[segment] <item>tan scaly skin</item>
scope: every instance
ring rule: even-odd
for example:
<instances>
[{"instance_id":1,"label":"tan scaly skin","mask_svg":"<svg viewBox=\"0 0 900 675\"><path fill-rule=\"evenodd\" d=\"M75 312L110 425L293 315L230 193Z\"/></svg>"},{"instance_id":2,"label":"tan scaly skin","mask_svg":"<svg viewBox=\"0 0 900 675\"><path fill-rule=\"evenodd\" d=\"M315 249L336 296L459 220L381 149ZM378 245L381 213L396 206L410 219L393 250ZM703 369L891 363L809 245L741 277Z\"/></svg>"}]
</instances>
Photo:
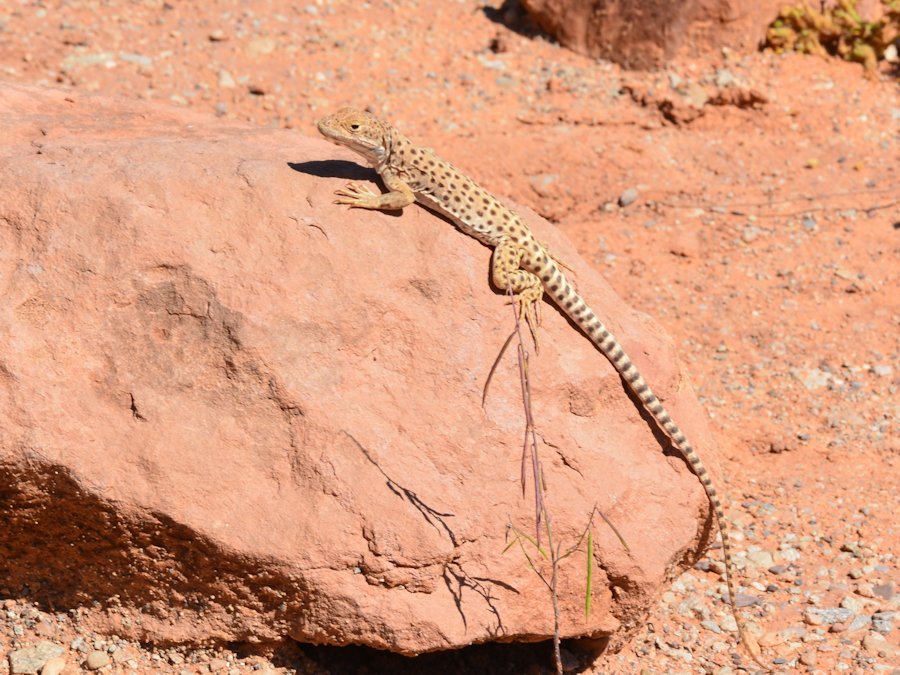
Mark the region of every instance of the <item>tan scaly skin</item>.
<instances>
[{"instance_id":1,"label":"tan scaly skin","mask_svg":"<svg viewBox=\"0 0 900 675\"><path fill-rule=\"evenodd\" d=\"M357 152L378 172L389 192L379 194L362 184L352 183L337 191L337 203L359 208L390 211L400 210L416 201L446 216L462 231L494 249L491 267L492 279L497 288L512 290L534 334L540 319L540 302L545 291L580 328L611 363L623 380L690 465L702 484L714 512L722 540L726 577L731 609L737 624L740 639L758 665L768 671L737 610L733 578L736 572L731 554L722 502L700 458L614 337L566 279L557 260L531 232L521 217L449 163L436 156L431 149L417 146L386 122L365 111L347 108L317 121L318 131L329 140Z\"/></svg>"}]
</instances>

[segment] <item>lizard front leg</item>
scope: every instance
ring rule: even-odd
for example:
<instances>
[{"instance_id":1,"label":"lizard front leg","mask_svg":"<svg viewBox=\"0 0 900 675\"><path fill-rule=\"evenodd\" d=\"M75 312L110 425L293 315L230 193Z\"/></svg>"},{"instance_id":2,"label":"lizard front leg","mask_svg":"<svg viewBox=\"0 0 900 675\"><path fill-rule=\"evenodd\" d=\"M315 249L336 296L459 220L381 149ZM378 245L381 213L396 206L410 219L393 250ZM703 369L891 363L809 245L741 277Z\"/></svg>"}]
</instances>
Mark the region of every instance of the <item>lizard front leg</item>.
<instances>
[{"instance_id":1,"label":"lizard front leg","mask_svg":"<svg viewBox=\"0 0 900 675\"><path fill-rule=\"evenodd\" d=\"M334 192L339 198L334 201L338 204L348 205L352 208L362 208L376 210L390 211L401 210L415 201L415 195L411 188L403 181L395 176L383 176L382 178L389 191L381 194L372 191L368 185L357 183L350 183L343 188Z\"/></svg>"},{"instance_id":2,"label":"lizard front leg","mask_svg":"<svg viewBox=\"0 0 900 675\"><path fill-rule=\"evenodd\" d=\"M512 239L503 239L495 248L493 256L491 269L493 282L499 289L504 290L510 289L515 295L514 300L519 306L520 316L524 317L528 325L537 350L538 343L537 329L540 324L541 316L540 308L544 290L540 279L535 275L521 268L521 261L526 251L519 243Z\"/></svg>"}]
</instances>

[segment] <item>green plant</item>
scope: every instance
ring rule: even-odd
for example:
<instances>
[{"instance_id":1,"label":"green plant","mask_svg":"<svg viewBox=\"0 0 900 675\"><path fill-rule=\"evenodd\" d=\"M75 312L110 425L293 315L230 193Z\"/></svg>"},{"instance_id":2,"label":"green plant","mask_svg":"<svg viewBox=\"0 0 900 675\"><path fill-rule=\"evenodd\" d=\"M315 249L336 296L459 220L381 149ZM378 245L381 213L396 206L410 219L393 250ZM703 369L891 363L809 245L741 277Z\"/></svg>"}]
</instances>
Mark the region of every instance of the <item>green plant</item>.
<instances>
[{"instance_id":1,"label":"green plant","mask_svg":"<svg viewBox=\"0 0 900 675\"><path fill-rule=\"evenodd\" d=\"M765 47L772 49L777 53L793 51L824 56L831 54L839 56L847 60L862 63L868 73L874 73L879 60L884 59L886 49L900 37L900 0L880 0L885 10L878 21L867 21L860 16L856 9L857 0L838 0L836 4L821 11L811 8L805 0L800 4L782 7L777 18L770 25L767 31Z\"/></svg>"}]
</instances>

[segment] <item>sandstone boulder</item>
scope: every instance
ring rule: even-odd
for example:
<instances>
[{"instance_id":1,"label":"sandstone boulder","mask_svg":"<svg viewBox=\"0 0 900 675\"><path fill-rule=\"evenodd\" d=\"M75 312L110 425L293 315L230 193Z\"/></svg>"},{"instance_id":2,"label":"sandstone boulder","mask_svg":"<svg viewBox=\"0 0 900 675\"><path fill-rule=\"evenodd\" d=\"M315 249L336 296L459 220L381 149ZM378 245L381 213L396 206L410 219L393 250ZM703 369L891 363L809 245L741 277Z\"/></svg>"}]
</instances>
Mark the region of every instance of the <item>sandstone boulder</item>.
<instances>
[{"instance_id":1,"label":"sandstone boulder","mask_svg":"<svg viewBox=\"0 0 900 675\"><path fill-rule=\"evenodd\" d=\"M765 0L761 2L744 0L523 0L522 4L536 23L564 46L591 57L607 59L629 68L644 69L661 68L679 52L695 55L726 46L739 51L755 51L764 37L766 29L785 0Z\"/></svg>"},{"instance_id":2,"label":"sandstone boulder","mask_svg":"<svg viewBox=\"0 0 900 675\"><path fill-rule=\"evenodd\" d=\"M0 268L0 594L22 594L60 612L79 607L86 625L149 642L297 640L336 645L359 644L411 654L494 640L538 640L552 635L552 611L546 590L517 547L503 552L512 527L531 533L533 504L519 483L524 417L513 350L501 360L484 408L480 400L487 373L512 325L512 311L488 284L489 250L418 206L396 216L334 206L332 193L347 177L373 178L350 153L300 133L229 124L177 110L75 93L0 84ZM641 621L667 582L693 561L709 539L711 522L700 483L649 424L605 359L557 311L545 310L542 351L531 359L533 404L556 541L567 547L578 539L595 504L615 524L631 551L598 519L594 525L593 612L583 617L585 551L568 557L561 566L562 634L607 639L615 649ZM709 463L715 461L704 418L664 333L647 317L627 307L551 226L528 213L532 225L577 271L578 286L615 332Z\"/></svg>"}]
</instances>

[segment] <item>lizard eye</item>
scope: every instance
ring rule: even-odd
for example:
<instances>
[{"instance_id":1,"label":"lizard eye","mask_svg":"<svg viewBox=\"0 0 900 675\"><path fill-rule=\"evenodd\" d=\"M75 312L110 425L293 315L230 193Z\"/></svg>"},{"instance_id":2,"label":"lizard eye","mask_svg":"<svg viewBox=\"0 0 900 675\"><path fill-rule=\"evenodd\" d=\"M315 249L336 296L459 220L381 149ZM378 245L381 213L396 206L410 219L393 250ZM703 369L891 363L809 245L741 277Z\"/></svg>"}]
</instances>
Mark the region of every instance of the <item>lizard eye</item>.
<instances>
[{"instance_id":1,"label":"lizard eye","mask_svg":"<svg viewBox=\"0 0 900 675\"><path fill-rule=\"evenodd\" d=\"M353 131L358 131L360 127L360 124L358 123L354 123L350 124L350 129Z\"/></svg>"}]
</instances>

